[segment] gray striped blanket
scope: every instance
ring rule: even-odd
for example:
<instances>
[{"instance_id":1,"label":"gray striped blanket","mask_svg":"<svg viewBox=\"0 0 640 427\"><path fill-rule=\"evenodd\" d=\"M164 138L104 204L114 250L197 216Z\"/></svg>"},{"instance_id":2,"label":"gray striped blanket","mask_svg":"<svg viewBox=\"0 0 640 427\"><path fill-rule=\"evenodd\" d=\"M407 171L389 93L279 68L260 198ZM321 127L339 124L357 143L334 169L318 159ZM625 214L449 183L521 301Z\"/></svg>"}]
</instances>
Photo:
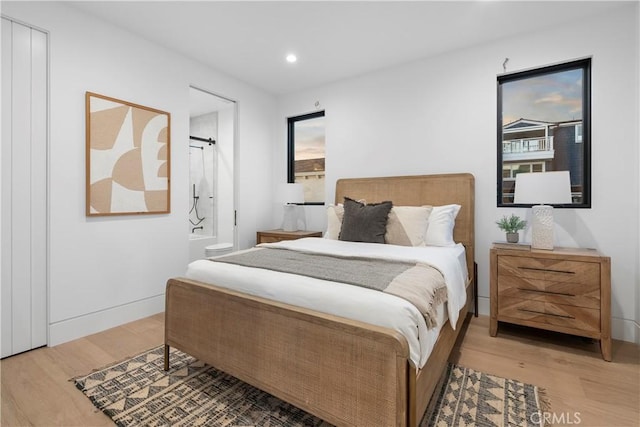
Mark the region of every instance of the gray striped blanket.
<instances>
[{"instance_id":1,"label":"gray striped blanket","mask_svg":"<svg viewBox=\"0 0 640 427\"><path fill-rule=\"evenodd\" d=\"M410 302L422 313L430 330L437 325L436 312L438 306L447 300L447 293L444 278L440 271L428 264L362 257L350 257L303 252L280 248L261 247L249 251L210 259L212 261L295 274L377 290L400 297Z\"/></svg>"}]
</instances>

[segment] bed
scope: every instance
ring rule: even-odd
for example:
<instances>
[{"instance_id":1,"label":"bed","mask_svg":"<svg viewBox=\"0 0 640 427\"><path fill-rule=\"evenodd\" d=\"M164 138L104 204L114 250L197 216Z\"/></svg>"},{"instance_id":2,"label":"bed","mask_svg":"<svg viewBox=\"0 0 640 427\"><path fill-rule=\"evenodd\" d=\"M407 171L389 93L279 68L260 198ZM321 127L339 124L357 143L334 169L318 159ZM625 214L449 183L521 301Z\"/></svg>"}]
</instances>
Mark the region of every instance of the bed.
<instances>
[{"instance_id":1,"label":"bed","mask_svg":"<svg viewBox=\"0 0 640 427\"><path fill-rule=\"evenodd\" d=\"M187 278L172 278L167 282L165 320L165 369L169 368L169 348L174 347L191 355L254 386L272 394L335 425L418 425L440 378L467 314L469 305L474 302L474 177L468 173L395 177L342 179L336 183L335 203L341 202L345 196L364 199L369 203L391 199L395 206L412 206L458 204L462 207L455 221L454 239L463 245L469 279L465 282L466 304L458 311L455 329L447 322L441 326L425 364L421 368L410 356L410 349L406 337L396 330L266 298Z\"/></svg>"}]
</instances>

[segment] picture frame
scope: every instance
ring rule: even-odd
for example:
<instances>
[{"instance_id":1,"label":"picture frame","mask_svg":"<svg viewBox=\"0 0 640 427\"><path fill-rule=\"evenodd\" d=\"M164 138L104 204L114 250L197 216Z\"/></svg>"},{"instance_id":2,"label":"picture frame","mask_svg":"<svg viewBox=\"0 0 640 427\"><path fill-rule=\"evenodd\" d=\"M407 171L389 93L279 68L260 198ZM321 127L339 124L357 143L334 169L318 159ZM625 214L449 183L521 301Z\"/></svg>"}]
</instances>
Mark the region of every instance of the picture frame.
<instances>
[{"instance_id":1,"label":"picture frame","mask_svg":"<svg viewBox=\"0 0 640 427\"><path fill-rule=\"evenodd\" d=\"M85 95L86 145L86 216L161 214L170 213L170 113L126 101L87 91Z\"/></svg>"},{"instance_id":2,"label":"picture frame","mask_svg":"<svg viewBox=\"0 0 640 427\"><path fill-rule=\"evenodd\" d=\"M552 205L558 208L591 208L591 57L497 76L497 207L530 207L531 204L514 204L515 177L519 173L569 171L571 187L571 203Z\"/></svg>"}]
</instances>

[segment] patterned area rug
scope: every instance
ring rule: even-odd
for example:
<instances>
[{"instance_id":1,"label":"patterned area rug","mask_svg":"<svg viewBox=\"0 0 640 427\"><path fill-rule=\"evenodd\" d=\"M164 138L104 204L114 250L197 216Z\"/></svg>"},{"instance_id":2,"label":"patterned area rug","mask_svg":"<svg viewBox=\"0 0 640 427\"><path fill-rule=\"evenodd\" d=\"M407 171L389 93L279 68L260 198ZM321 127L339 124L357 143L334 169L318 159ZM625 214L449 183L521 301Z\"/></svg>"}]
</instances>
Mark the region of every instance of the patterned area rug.
<instances>
[{"instance_id":1,"label":"patterned area rug","mask_svg":"<svg viewBox=\"0 0 640 427\"><path fill-rule=\"evenodd\" d=\"M132 358L74 380L76 385L93 403L119 426L329 426L325 422L299 409L211 367L176 349L171 349L171 368L167 373L163 369L163 347L159 346ZM544 410L540 405L541 390L530 385L482 373L451 364L444 377L443 387L434 396L430 409L421 422L421 426L534 426L538 411Z\"/></svg>"},{"instance_id":2,"label":"patterned area rug","mask_svg":"<svg viewBox=\"0 0 640 427\"><path fill-rule=\"evenodd\" d=\"M549 403L545 395L544 390L532 385L513 380L486 374L467 368L455 365L449 365L444 378L444 384L437 395L435 394L425 416L420 423L420 427L440 426L444 427L455 426L528 426L541 426L540 420L545 419L540 412L549 411Z\"/></svg>"}]
</instances>

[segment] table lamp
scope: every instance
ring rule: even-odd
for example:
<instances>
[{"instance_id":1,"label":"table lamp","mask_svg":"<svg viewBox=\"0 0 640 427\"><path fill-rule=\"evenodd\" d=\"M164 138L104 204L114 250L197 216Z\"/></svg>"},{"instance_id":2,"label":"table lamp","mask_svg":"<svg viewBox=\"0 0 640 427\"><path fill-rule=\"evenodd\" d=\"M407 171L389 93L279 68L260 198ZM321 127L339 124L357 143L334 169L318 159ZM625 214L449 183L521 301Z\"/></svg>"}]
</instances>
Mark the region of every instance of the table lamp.
<instances>
[{"instance_id":1,"label":"table lamp","mask_svg":"<svg viewBox=\"0 0 640 427\"><path fill-rule=\"evenodd\" d=\"M520 173L516 175L514 204L532 204L532 240L531 245L532 249L554 250L554 229L553 208L552 204L566 204L572 202L571 195L570 175L568 171L554 171L554 172Z\"/></svg>"},{"instance_id":2,"label":"table lamp","mask_svg":"<svg viewBox=\"0 0 640 427\"><path fill-rule=\"evenodd\" d=\"M287 183L285 184L280 184L278 192L279 193L278 200L283 203L283 225L282 227L284 231L298 231L298 210L299 206L296 204L304 203L304 192L302 184L292 183Z\"/></svg>"}]
</instances>

